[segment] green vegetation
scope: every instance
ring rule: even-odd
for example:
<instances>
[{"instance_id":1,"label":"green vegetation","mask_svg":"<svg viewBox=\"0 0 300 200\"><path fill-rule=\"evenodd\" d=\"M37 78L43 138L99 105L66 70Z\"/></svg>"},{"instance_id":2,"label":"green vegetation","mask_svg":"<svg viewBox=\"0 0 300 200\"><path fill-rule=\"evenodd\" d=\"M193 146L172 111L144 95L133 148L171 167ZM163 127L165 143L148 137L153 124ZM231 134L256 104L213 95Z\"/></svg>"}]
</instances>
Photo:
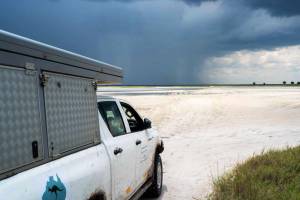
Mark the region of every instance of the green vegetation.
<instances>
[{"instance_id":1,"label":"green vegetation","mask_svg":"<svg viewBox=\"0 0 300 200\"><path fill-rule=\"evenodd\" d=\"M213 185L213 191L208 198L210 200L300 200L300 147L296 147L294 148L288 148L284 150L273 150L251 158L241 164L238 164L232 171L217 179Z\"/></svg>"}]
</instances>

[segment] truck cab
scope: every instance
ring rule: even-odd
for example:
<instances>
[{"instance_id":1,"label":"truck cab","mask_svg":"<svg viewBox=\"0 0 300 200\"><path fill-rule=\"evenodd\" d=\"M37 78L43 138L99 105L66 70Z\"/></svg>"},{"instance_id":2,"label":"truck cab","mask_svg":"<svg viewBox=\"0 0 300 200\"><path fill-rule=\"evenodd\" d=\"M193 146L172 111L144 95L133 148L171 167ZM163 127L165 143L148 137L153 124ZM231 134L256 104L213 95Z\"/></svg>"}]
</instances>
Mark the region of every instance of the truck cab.
<instances>
[{"instance_id":1,"label":"truck cab","mask_svg":"<svg viewBox=\"0 0 300 200\"><path fill-rule=\"evenodd\" d=\"M143 119L133 107L128 102L110 97L99 96L98 101L98 105L100 117L100 124L103 142L107 149L111 161L112 181L113 185L112 189L116 199L124 199L131 196L139 190L148 181L153 179L155 160L158 155L161 151L161 142L157 133L151 126L151 122L148 118ZM162 176L160 176L158 181L157 179L159 189L161 190Z\"/></svg>"}]
</instances>

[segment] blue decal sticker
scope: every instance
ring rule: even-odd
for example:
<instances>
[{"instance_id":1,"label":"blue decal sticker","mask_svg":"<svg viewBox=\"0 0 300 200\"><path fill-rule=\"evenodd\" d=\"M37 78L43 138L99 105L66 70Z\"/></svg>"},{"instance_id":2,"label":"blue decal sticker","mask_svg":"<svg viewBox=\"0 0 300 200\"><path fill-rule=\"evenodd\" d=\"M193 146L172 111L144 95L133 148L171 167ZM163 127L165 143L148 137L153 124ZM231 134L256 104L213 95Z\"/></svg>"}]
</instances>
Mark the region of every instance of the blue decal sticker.
<instances>
[{"instance_id":1,"label":"blue decal sticker","mask_svg":"<svg viewBox=\"0 0 300 200\"><path fill-rule=\"evenodd\" d=\"M42 197L42 200L65 200L66 198L66 189L60 178L59 178L57 174L56 177L57 181L56 179L55 181L53 176L49 177L49 179L47 182L45 191Z\"/></svg>"}]
</instances>

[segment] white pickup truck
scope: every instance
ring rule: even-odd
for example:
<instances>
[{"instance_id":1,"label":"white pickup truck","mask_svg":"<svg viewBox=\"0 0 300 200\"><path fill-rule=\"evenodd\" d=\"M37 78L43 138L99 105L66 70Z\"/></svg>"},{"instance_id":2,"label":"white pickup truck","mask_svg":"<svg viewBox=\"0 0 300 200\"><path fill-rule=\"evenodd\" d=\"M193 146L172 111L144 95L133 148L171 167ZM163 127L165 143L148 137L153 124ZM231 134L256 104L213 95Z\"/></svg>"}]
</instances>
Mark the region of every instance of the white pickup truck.
<instances>
[{"instance_id":1,"label":"white pickup truck","mask_svg":"<svg viewBox=\"0 0 300 200\"><path fill-rule=\"evenodd\" d=\"M10 200L119 200L138 199L145 193L153 197L158 197L162 189L163 172L160 154L164 149L163 144L155 130L151 126L151 121L146 118L142 119L132 106L127 102L110 97L97 96L97 85L94 81L103 82L119 82L122 78L122 72L120 68L69 52L2 31L0 31L0 199Z\"/></svg>"}]
</instances>

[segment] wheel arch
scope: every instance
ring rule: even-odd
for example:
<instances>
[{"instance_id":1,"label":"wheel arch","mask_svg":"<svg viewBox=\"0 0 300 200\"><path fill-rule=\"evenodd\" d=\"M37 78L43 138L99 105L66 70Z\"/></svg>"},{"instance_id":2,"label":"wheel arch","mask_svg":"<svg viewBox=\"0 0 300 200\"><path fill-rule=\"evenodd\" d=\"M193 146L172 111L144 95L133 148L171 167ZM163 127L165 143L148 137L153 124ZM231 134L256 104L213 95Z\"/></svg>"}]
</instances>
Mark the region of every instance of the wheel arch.
<instances>
[{"instance_id":1,"label":"wheel arch","mask_svg":"<svg viewBox=\"0 0 300 200\"><path fill-rule=\"evenodd\" d=\"M104 191L100 190L98 191L97 191L91 194L91 196L86 200L107 200L106 196Z\"/></svg>"}]
</instances>

